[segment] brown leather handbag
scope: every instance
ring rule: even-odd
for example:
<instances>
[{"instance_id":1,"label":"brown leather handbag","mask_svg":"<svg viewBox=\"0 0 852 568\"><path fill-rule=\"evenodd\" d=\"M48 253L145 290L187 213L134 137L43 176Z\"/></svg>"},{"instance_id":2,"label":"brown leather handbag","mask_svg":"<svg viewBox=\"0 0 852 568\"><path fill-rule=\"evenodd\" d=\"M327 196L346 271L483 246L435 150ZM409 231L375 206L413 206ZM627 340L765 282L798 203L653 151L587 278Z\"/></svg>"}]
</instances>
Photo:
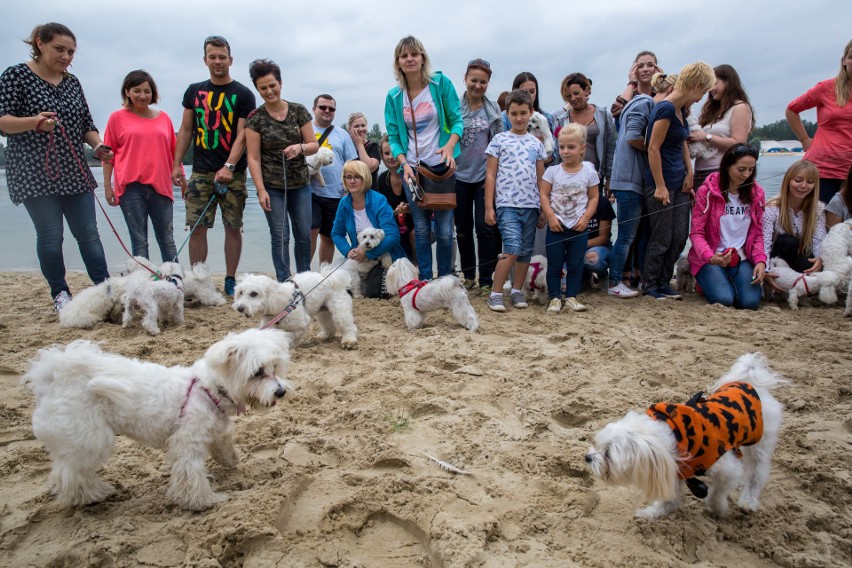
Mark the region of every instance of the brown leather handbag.
<instances>
[{"instance_id":1,"label":"brown leather handbag","mask_svg":"<svg viewBox=\"0 0 852 568\"><path fill-rule=\"evenodd\" d=\"M431 210L451 210L456 208L457 204L454 184L440 184L453 176L454 170L442 163L436 166L430 166L419 160L419 151L417 143L417 131L415 115L413 107L413 100L409 91L408 95L412 110L413 134L415 145L415 151L418 158L418 162L414 170L418 177L417 184L421 191L411 193L419 208Z\"/></svg>"}]
</instances>

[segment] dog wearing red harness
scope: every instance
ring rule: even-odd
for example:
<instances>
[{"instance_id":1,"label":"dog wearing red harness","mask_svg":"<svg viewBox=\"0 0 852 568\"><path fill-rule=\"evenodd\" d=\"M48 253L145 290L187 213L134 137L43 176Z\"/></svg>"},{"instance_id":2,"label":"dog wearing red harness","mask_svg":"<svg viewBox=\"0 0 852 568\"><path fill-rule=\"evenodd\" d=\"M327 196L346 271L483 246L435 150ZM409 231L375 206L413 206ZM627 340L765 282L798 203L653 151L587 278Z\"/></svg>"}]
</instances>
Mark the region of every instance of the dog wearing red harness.
<instances>
[{"instance_id":1,"label":"dog wearing red harness","mask_svg":"<svg viewBox=\"0 0 852 568\"><path fill-rule=\"evenodd\" d=\"M404 312L405 323L409 331L422 327L426 312L444 309L449 309L456 321L471 332L475 332L479 326L479 318L470 303L462 282L455 275L447 275L431 281L420 281L418 269L406 258L401 258L393 262L387 273L386 280L387 292L391 295L399 295Z\"/></svg>"},{"instance_id":2,"label":"dog wearing red harness","mask_svg":"<svg viewBox=\"0 0 852 568\"><path fill-rule=\"evenodd\" d=\"M549 301L548 291L546 279L547 269L547 259L542 255L536 255L531 258L525 279L523 289L526 297L530 299L534 299L541 305L546 305Z\"/></svg>"}]
</instances>

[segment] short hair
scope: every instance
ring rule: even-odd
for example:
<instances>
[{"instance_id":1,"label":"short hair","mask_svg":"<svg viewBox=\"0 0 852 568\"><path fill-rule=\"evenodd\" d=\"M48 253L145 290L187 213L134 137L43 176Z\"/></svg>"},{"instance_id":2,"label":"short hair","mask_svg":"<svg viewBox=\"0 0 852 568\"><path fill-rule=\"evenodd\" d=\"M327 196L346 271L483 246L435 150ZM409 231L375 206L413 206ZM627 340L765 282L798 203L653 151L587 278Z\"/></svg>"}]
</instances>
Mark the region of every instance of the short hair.
<instances>
[{"instance_id":1,"label":"short hair","mask_svg":"<svg viewBox=\"0 0 852 568\"><path fill-rule=\"evenodd\" d=\"M651 81L651 85L656 93L663 93L674 88L675 85L679 76L677 73L667 74L663 72L658 72L653 74Z\"/></svg>"},{"instance_id":2,"label":"short hair","mask_svg":"<svg viewBox=\"0 0 852 568\"><path fill-rule=\"evenodd\" d=\"M675 89L682 92L689 91L700 88L706 92L715 85L716 78L712 67L705 62L695 62L697 63L688 64L681 69L680 73L675 85Z\"/></svg>"},{"instance_id":3,"label":"short hair","mask_svg":"<svg viewBox=\"0 0 852 568\"><path fill-rule=\"evenodd\" d=\"M353 159L345 162L343 166L341 177L342 183L345 175L357 175L362 179L362 183L361 187L362 191L367 191L372 186L372 175L367 165L363 162L357 159Z\"/></svg>"},{"instance_id":4,"label":"short hair","mask_svg":"<svg viewBox=\"0 0 852 568\"><path fill-rule=\"evenodd\" d=\"M231 50L229 42L222 36L218 35L211 35L206 38L203 45L203 51L205 58L207 54L206 49L208 45L221 48L226 48L228 53L229 57L231 56Z\"/></svg>"},{"instance_id":5,"label":"short hair","mask_svg":"<svg viewBox=\"0 0 852 568\"><path fill-rule=\"evenodd\" d=\"M394 75L398 82L401 89L405 89L407 85L406 77L399 65L399 58L402 53L407 52L422 55L423 63L421 70L422 82L427 86L434 74L429 57L422 42L413 36L406 36L400 40L395 48L394 53L393 67Z\"/></svg>"},{"instance_id":6,"label":"short hair","mask_svg":"<svg viewBox=\"0 0 852 568\"><path fill-rule=\"evenodd\" d=\"M257 81L261 78L271 74L275 77L278 82L281 83L282 79L280 67L273 61L269 59L256 59L249 64L249 75L256 88L257 84Z\"/></svg>"},{"instance_id":7,"label":"short hair","mask_svg":"<svg viewBox=\"0 0 852 568\"><path fill-rule=\"evenodd\" d=\"M585 125L573 122L569 122L559 130L558 134L557 141L563 137L576 137L583 144L587 144L587 129Z\"/></svg>"},{"instance_id":8,"label":"short hair","mask_svg":"<svg viewBox=\"0 0 852 568\"><path fill-rule=\"evenodd\" d=\"M508 112L512 104L525 105L529 106L531 112L534 112L533 99L529 91L522 89L515 89L507 95L505 101L507 113Z\"/></svg>"},{"instance_id":9,"label":"short hair","mask_svg":"<svg viewBox=\"0 0 852 568\"><path fill-rule=\"evenodd\" d=\"M369 126L366 115L363 112L357 111L350 114L347 120L347 128L350 128L356 119L363 118L364 120L368 127Z\"/></svg>"},{"instance_id":10,"label":"short hair","mask_svg":"<svg viewBox=\"0 0 852 568\"><path fill-rule=\"evenodd\" d=\"M30 53L31 57L34 61L38 61L42 54L37 44L37 39L43 43L47 43L53 40L55 36L59 35L68 36L76 43L76 37L67 26L54 22L50 22L34 27L29 38L24 40L24 43L28 44L31 49Z\"/></svg>"},{"instance_id":11,"label":"short hair","mask_svg":"<svg viewBox=\"0 0 852 568\"><path fill-rule=\"evenodd\" d=\"M496 100L497 104L501 111L505 111L507 108L506 104L506 100L510 92L508 91L502 91L498 96Z\"/></svg>"},{"instance_id":12,"label":"short hair","mask_svg":"<svg viewBox=\"0 0 852 568\"><path fill-rule=\"evenodd\" d=\"M485 60L480 58L476 58L468 62L467 68L465 74L465 78L468 74L471 69L477 69L483 71L488 77L490 81L492 74L492 70L489 62Z\"/></svg>"},{"instance_id":13,"label":"short hair","mask_svg":"<svg viewBox=\"0 0 852 568\"><path fill-rule=\"evenodd\" d=\"M728 199L728 192L730 181L729 168L735 164L744 157L749 156L757 160L759 156L759 151L756 147L746 144L737 143L728 148L722 157L719 169L719 186L727 203ZM742 204L752 204L753 186L756 175L756 167L751 175L740 185L738 191Z\"/></svg>"},{"instance_id":14,"label":"short hair","mask_svg":"<svg viewBox=\"0 0 852 568\"><path fill-rule=\"evenodd\" d=\"M658 62L657 57L654 52L647 50L643 50L638 53L634 59L634 63L635 63L639 60L638 59L644 56L649 55L654 59L655 64L659 63Z\"/></svg>"},{"instance_id":15,"label":"short hair","mask_svg":"<svg viewBox=\"0 0 852 568\"><path fill-rule=\"evenodd\" d=\"M560 88L560 92L563 100L568 101L567 89L572 85L578 85L582 90L591 89L592 81L583 74L584 73L572 73L566 76L562 81Z\"/></svg>"},{"instance_id":16,"label":"short hair","mask_svg":"<svg viewBox=\"0 0 852 568\"><path fill-rule=\"evenodd\" d=\"M320 94L315 97L315 98L313 102L313 107L311 108L316 108L319 100L320 98L330 100L336 103L336 100L331 95L327 94Z\"/></svg>"},{"instance_id":17,"label":"short hair","mask_svg":"<svg viewBox=\"0 0 852 568\"><path fill-rule=\"evenodd\" d=\"M512 85L512 90L518 89L520 85L526 82L533 82L536 87L536 94L532 102L532 109L535 111L542 112L539 101L540 99L540 90L538 81L532 73L528 72L520 72L514 79ZM508 102L506 107L508 110Z\"/></svg>"},{"instance_id":18,"label":"short hair","mask_svg":"<svg viewBox=\"0 0 852 568\"><path fill-rule=\"evenodd\" d=\"M157 87L151 75L147 72L143 70L135 70L128 73L122 84L121 90L121 94L123 105L130 107L130 100L126 93L127 90L147 82L151 89L152 103L158 103L159 99Z\"/></svg>"}]
</instances>

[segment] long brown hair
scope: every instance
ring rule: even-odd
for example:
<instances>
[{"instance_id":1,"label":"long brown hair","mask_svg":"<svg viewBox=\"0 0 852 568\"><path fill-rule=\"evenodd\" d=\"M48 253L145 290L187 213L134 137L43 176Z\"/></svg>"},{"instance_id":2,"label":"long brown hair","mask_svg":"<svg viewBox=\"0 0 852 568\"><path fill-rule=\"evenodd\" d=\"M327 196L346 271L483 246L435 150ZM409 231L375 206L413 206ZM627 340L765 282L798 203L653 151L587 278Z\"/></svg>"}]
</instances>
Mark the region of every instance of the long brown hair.
<instances>
[{"instance_id":1,"label":"long brown hair","mask_svg":"<svg viewBox=\"0 0 852 568\"><path fill-rule=\"evenodd\" d=\"M31 47L31 56L34 61L38 61L42 54L37 44L37 39L44 43L49 43L57 35L70 37L76 43L76 37L67 26L54 22L49 22L35 27L32 31L29 38L23 41Z\"/></svg>"},{"instance_id":2,"label":"long brown hair","mask_svg":"<svg viewBox=\"0 0 852 568\"><path fill-rule=\"evenodd\" d=\"M850 89L852 89L852 79L847 72L843 61L852 53L852 39L846 45L841 60L840 69L835 82L835 91L837 106L844 107L849 100L850 93Z\"/></svg>"},{"instance_id":3,"label":"long brown hair","mask_svg":"<svg viewBox=\"0 0 852 568\"><path fill-rule=\"evenodd\" d=\"M729 148L722 157L719 169L719 187L727 203L729 201L728 194L728 189L730 189L730 179L729 168L734 165L741 159L747 156L754 158L756 162L759 156L758 149L752 146L744 144L735 144ZM752 204L753 187L757 171L755 168L751 175L738 187L738 193L740 200L743 204Z\"/></svg>"},{"instance_id":4,"label":"long brown hair","mask_svg":"<svg viewBox=\"0 0 852 568\"><path fill-rule=\"evenodd\" d=\"M766 205L778 207L779 211L778 222L786 234L798 236L800 241L799 253L812 253L812 243L817 224L819 185L819 170L813 162L803 159L791 165L784 176L779 194ZM801 235L796 235L792 222L791 207L789 203L790 183L793 178L801 174L814 182L814 189L804 200L802 206L803 218Z\"/></svg>"},{"instance_id":5,"label":"long brown hair","mask_svg":"<svg viewBox=\"0 0 852 568\"><path fill-rule=\"evenodd\" d=\"M725 81L726 86L720 101L709 95L698 119L698 123L703 126L716 122L731 108L741 102L747 104L752 111L751 130L756 124L752 107L749 99L742 85L739 75L731 65L723 64L713 68L716 78Z\"/></svg>"}]
</instances>

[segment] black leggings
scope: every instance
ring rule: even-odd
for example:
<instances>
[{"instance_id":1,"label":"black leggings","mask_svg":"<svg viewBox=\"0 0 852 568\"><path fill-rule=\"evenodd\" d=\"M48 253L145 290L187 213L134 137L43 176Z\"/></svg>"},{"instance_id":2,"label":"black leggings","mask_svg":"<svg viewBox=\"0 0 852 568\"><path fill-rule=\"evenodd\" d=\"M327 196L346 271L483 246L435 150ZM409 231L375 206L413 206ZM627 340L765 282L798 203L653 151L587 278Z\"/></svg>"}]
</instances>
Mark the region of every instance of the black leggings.
<instances>
[{"instance_id":1,"label":"black leggings","mask_svg":"<svg viewBox=\"0 0 852 568\"><path fill-rule=\"evenodd\" d=\"M799 238L792 235L783 234L777 236L773 244L770 254L770 258L779 258L785 261L794 271L801 272L812 267L813 263L808 260L810 255L799 253Z\"/></svg>"}]
</instances>

